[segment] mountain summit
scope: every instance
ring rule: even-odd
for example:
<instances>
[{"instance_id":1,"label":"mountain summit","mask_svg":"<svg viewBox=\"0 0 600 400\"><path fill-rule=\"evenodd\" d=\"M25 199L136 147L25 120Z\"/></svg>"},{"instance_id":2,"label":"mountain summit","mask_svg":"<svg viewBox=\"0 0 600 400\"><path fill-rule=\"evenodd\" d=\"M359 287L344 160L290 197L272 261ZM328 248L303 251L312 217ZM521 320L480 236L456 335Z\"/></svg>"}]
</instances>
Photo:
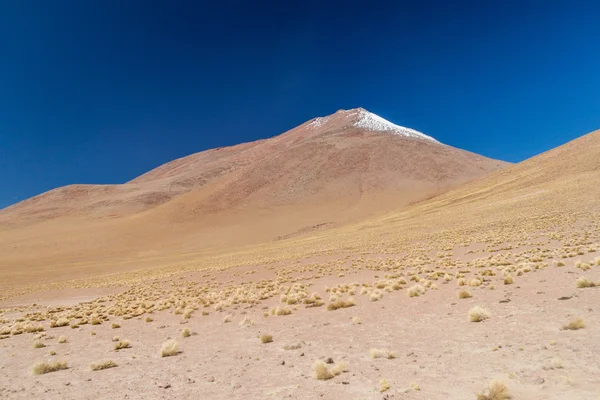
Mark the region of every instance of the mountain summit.
<instances>
[{"instance_id":1,"label":"mountain summit","mask_svg":"<svg viewBox=\"0 0 600 400\"><path fill-rule=\"evenodd\" d=\"M0 211L0 246L3 250L1 262L25 266L98 258L105 262L113 258L127 257L132 254L193 252L209 248L219 248L278 240L305 234L316 229L325 229L398 209L442 193L461 184L502 168L508 164L442 144L421 132L399 126L361 108L339 111L329 116L313 119L278 136L258 141L204 151L169 162L126 183L118 185L72 185L55 189ZM11 247L15 238L19 238L19 246Z\"/></svg>"},{"instance_id":2,"label":"mountain summit","mask_svg":"<svg viewBox=\"0 0 600 400\"><path fill-rule=\"evenodd\" d=\"M325 117L318 117L306 123L307 129L313 129L341 126L362 128L369 131L391 133L406 137L431 141L436 143L440 143L433 138L415 130L397 125L381 117L362 108L356 108L348 110L338 110L335 114Z\"/></svg>"}]
</instances>

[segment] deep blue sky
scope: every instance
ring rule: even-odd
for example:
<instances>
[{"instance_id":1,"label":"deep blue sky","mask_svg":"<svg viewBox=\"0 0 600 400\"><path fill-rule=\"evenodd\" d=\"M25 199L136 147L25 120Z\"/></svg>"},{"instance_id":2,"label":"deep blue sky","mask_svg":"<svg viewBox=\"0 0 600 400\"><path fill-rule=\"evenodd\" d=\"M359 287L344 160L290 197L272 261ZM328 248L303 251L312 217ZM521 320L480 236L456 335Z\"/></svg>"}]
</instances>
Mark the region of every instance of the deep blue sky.
<instances>
[{"instance_id":1,"label":"deep blue sky","mask_svg":"<svg viewBox=\"0 0 600 400\"><path fill-rule=\"evenodd\" d=\"M517 162L600 127L600 1L359 1L212 1L22 1L3 1L0 6L0 208L55 187L73 183L123 183L167 161L202 150L277 135L313 117L331 114L340 108L364 107L400 125L415 128L445 143L495 158Z\"/></svg>"}]
</instances>

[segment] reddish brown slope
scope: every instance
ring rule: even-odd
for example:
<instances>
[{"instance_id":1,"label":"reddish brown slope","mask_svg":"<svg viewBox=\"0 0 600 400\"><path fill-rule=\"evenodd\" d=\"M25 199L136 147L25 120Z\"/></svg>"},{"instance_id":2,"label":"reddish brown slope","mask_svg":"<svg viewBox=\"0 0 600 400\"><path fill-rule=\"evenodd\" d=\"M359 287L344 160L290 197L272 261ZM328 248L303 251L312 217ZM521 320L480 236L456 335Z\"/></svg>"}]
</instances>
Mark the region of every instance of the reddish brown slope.
<instances>
[{"instance_id":1,"label":"reddish brown slope","mask_svg":"<svg viewBox=\"0 0 600 400\"><path fill-rule=\"evenodd\" d=\"M123 185L76 185L54 190L0 211L0 266L34 266L79 265L78 272L119 259L149 263L145 258L194 252L209 248L220 248L262 242L309 232L314 228L330 227L382 213L428 198L503 167L504 163L441 144L417 132L391 124L361 109L354 109L313 120L274 138L198 153L166 164Z\"/></svg>"}]
</instances>

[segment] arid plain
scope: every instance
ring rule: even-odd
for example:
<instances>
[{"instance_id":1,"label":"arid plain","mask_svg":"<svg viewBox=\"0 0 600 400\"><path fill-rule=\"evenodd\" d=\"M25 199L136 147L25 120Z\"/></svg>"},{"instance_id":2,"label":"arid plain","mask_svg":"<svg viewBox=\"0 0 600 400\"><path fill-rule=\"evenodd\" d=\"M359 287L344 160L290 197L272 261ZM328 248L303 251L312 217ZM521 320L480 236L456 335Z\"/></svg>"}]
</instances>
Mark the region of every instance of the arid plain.
<instances>
[{"instance_id":1,"label":"arid plain","mask_svg":"<svg viewBox=\"0 0 600 400\"><path fill-rule=\"evenodd\" d=\"M148 218L165 223L168 215L188 209L184 200L194 196L193 204L220 204L233 177L216 183L218 191L187 193L152 210L137 210L129 216L83 220L78 214L17 225L15 214L6 216L0 236L3 269L0 320L0 398L90 399L94 398L335 399L343 396L360 399L600 399L600 162L600 130L540 155L513 166L476 158L488 169L467 167L469 179L437 176L435 185L395 183L390 189L367 180L377 196L359 196L344 218L326 213L340 204L330 192L313 189L317 197L305 199L292 211L308 213L312 204L327 204L308 225L301 225L305 217L277 219L270 231L264 216L285 216L284 200L275 198L266 211L251 207L263 203L272 189L225 216L213 209L215 221L234 221L244 207L250 210L242 228L230 225L207 247L193 244L210 235L210 225L194 236L189 226L144 225ZM163 237L155 231L139 233L151 243L145 248L133 236L141 226L165 230L182 245L154 246ZM451 148L441 150L420 139L407 145L425 148L418 154L447 154ZM104 262L97 229L116 236L106 240L110 255ZM127 218L124 237L118 237L116 223ZM85 239L66 244L74 229ZM244 230L235 246L225 240ZM277 227L292 223L289 235ZM136 247L129 252L117 242ZM55 244L50 232L58 230ZM405 195L414 186L415 196ZM386 206L375 213L377 203ZM251 182L248 170L243 181Z\"/></svg>"}]
</instances>

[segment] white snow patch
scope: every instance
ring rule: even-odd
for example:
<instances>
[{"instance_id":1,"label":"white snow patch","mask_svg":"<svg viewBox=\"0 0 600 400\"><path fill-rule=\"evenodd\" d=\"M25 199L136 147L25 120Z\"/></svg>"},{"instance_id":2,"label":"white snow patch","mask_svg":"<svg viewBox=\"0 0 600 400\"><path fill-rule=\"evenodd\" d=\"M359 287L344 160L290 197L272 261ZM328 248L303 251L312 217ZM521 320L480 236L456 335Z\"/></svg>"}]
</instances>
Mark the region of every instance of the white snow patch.
<instances>
[{"instance_id":1,"label":"white snow patch","mask_svg":"<svg viewBox=\"0 0 600 400\"><path fill-rule=\"evenodd\" d=\"M354 126L373 131L379 131L388 132L408 137L421 139L431 141L437 143L441 143L433 138L418 131L408 128L396 125L377 115L363 109L358 109L352 112L356 115L356 121L354 122Z\"/></svg>"},{"instance_id":2,"label":"white snow patch","mask_svg":"<svg viewBox=\"0 0 600 400\"><path fill-rule=\"evenodd\" d=\"M329 117L317 117L307 125L307 128L311 129L315 129L321 126L326 123L329 119Z\"/></svg>"}]
</instances>

